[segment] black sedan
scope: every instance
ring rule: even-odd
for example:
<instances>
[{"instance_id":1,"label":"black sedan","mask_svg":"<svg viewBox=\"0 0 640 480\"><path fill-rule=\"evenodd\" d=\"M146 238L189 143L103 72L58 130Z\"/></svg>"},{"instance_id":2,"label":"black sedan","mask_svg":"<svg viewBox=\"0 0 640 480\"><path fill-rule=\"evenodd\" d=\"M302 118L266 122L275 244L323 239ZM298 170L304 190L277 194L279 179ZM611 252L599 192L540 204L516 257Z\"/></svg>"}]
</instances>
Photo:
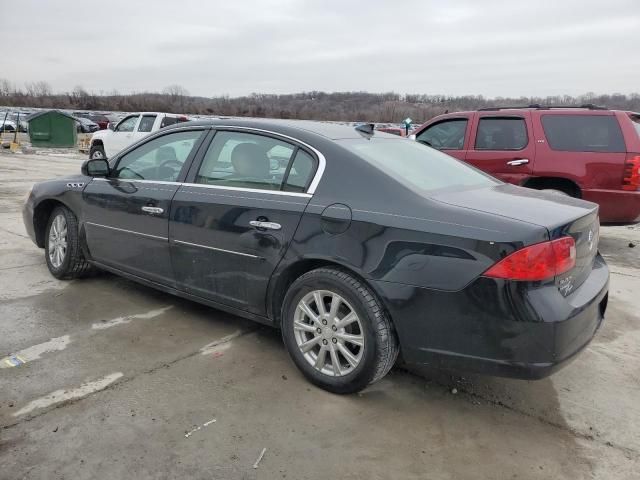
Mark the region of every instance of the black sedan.
<instances>
[{"instance_id":1,"label":"black sedan","mask_svg":"<svg viewBox=\"0 0 640 480\"><path fill-rule=\"evenodd\" d=\"M373 126L351 127L315 122L216 120L176 124L145 138L109 160L87 160L80 176L37 183L24 206L24 222L31 239L44 250L49 271L59 279L74 279L97 267L153 287L280 328L290 357L310 381L334 393L355 392L384 377L400 354L406 362L524 378L541 378L565 363L587 345L602 322L607 303L609 271L598 251L598 208L595 204L505 184L429 147L395 136L373 131Z\"/></svg>"}]
</instances>

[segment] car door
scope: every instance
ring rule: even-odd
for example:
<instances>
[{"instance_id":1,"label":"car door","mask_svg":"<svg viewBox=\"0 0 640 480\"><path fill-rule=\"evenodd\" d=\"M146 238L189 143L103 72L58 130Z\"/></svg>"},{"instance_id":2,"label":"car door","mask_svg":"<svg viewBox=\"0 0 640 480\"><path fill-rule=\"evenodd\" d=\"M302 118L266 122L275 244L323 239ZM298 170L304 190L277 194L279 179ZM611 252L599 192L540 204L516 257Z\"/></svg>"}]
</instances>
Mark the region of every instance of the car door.
<instances>
[{"instance_id":1,"label":"car door","mask_svg":"<svg viewBox=\"0 0 640 480\"><path fill-rule=\"evenodd\" d=\"M200 161L194 162L186 184L180 187L173 200L169 231L173 264L178 287L194 295L260 315L265 315L265 297L270 276L287 249L311 196L306 191L317 168L319 157L312 149L293 140L274 134L244 130L232 130L218 129Z\"/></svg>"},{"instance_id":2,"label":"car door","mask_svg":"<svg viewBox=\"0 0 640 480\"><path fill-rule=\"evenodd\" d=\"M525 112L518 114L502 114L479 112L472 128L473 145L466 154L465 161L490 174L506 182L520 184L532 174L535 157L535 145L530 112Z\"/></svg>"},{"instance_id":3,"label":"car door","mask_svg":"<svg viewBox=\"0 0 640 480\"><path fill-rule=\"evenodd\" d=\"M153 131L154 131L154 126L158 120L156 114L142 114L138 123L132 136L132 143L137 141L143 138Z\"/></svg>"},{"instance_id":4,"label":"car door","mask_svg":"<svg viewBox=\"0 0 640 480\"><path fill-rule=\"evenodd\" d=\"M416 141L420 142L439 150L461 160L465 159L469 141L469 136L472 114L449 117L432 123L416 135Z\"/></svg>"},{"instance_id":5,"label":"car door","mask_svg":"<svg viewBox=\"0 0 640 480\"><path fill-rule=\"evenodd\" d=\"M171 200L178 189L205 130L195 128L168 132L163 135L158 135L113 160L111 172L107 178L97 178L88 184L83 193L85 206L83 222L87 245L92 258L101 263L152 281L172 286L174 282L168 239L168 222Z\"/></svg>"},{"instance_id":6,"label":"car door","mask_svg":"<svg viewBox=\"0 0 640 480\"><path fill-rule=\"evenodd\" d=\"M106 137L103 142L107 158L111 158L134 142L134 132L138 126L140 118L139 114L128 116L118 123L111 134Z\"/></svg>"}]
</instances>

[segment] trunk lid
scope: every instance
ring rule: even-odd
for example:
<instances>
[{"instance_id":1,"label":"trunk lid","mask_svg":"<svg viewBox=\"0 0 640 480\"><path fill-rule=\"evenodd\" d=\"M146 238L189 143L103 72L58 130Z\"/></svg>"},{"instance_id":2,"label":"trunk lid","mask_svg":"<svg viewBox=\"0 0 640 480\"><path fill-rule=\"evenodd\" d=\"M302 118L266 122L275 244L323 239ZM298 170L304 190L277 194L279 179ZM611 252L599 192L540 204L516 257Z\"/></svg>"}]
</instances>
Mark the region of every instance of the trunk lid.
<instances>
[{"instance_id":1,"label":"trunk lid","mask_svg":"<svg viewBox=\"0 0 640 480\"><path fill-rule=\"evenodd\" d=\"M599 230L598 205L593 203L562 195L533 190L508 184L502 184L493 187L473 189L451 192L436 193L430 197L436 201L529 223L544 227L548 230L550 241L568 235L574 238L576 246L576 263L574 268L554 279L560 291L564 296L568 295L583 283L590 273L598 250Z\"/></svg>"}]
</instances>

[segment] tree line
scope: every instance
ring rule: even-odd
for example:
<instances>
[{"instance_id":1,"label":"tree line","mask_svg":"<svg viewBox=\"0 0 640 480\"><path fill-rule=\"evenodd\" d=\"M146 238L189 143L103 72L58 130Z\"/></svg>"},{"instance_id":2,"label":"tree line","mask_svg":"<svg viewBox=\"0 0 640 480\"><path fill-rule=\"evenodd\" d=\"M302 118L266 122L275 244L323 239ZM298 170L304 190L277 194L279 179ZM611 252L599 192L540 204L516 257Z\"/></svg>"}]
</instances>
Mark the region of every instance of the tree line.
<instances>
[{"instance_id":1,"label":"tree line","mask_svg":"<svg viewBox=\"0 0 640 480\"><path fill-rule=\"evenodd\" d=\"M46 81L28 82L23 88L18 88L5 79L0 79L0 106L51 108L98 111L158 111L176 113L221 116L238 116L343 121L363 121L387 123L397 123L408 117L419 123L446 112L469 110L487 107L540 104L545 105L570 105L597 104L613 109L640 111L640 94L600 94L588 93L577 96L564 95L541 97L504 97L486 98L480 95L449 96L445 95L353 92L329 92L316 91L288 94L254 94L236 97L225 95L210 97L193 96L181 85L171 85L158 92L149 92L121 94L116 91L95 93L78 86L69 92L55 93Z\"/></svg>"}]
</instances>

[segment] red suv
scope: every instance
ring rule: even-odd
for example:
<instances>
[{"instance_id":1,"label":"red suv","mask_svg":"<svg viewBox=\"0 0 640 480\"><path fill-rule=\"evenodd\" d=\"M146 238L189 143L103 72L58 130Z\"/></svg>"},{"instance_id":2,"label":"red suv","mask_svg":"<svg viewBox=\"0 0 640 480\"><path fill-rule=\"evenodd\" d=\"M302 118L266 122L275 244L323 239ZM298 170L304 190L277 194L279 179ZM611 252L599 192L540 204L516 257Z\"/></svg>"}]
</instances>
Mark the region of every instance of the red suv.
<instances>
[{"instance_id":1,"label":"red suv","mask_svg":"<svg viewBox=\"0 0 640 480\"><path fill-rule=\"evenodd\" d=\"M634 223L640 221L640 113L610 110L592 105L577 107L550 107L531 105L526 107L498 107L469 112L457 112L438 116L421 126L415 133L416 140L443 151L507 182L535 189L550 190L591 201L600 204L600 220L604 223Z\"/></svg>"}]
</instances>

